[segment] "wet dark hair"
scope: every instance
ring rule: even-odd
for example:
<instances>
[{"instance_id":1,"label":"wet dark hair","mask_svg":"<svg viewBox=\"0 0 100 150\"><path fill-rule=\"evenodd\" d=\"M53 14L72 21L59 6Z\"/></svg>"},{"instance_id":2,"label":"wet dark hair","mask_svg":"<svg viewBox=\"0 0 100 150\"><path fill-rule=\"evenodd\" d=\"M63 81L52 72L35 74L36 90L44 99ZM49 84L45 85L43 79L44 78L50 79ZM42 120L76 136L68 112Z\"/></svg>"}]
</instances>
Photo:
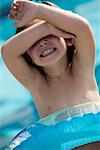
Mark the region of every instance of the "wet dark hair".
<instances>
[{"instance_id":1,"label":"wet dark hair","mask_svg":"<svg viewBox=\"0 0 100 150\"><path fill-rule=\"evenodd\" d=\"M69 46L67 44L67 58L68 64L67 69L69 67L71 71L72 67L72 63L74 54L76 52L75 45L73 44ZM44 72L42 67L35 64L33 62L29 55L28 55L26 51L23 55L22 53L22 55L27 62L29 64L34 67L41 73L42 73L42 76L43 74L46 78L46 76L45 72ZM41 0L42 3L56 8L60 8L58 6L48 1L43 1ZM25 26L23 27L17 28L16 33L16 34L22 31L27 28L29 27ZM71 39L66 40L68 41L69 40L70 42ZM29 0L31 1L33 0Z\"/></svg>"}]
</instances>

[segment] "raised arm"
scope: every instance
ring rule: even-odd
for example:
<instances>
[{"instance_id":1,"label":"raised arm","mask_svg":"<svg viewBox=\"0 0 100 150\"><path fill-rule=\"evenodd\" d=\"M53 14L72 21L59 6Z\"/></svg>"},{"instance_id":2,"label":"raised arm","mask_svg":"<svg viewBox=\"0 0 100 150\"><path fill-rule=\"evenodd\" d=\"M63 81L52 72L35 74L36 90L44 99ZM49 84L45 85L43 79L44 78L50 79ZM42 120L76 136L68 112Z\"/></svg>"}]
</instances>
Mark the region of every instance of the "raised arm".
<instances>
[{"instance_id":1,"label":"raised arm","mask_svg":"<svg viewBox=\"0 0 100 150\"><path fill-rule=\"evenodd\" d=\"M76 39L75 41L76 43L77 53L76 57L78 58L76 60L81 70L90 75L93 75L94 70L95 54L95 43L92 31L90 26L87 20L79 15L63 9L57 8L43 4L32 2L25 0L15 0L18 2L16 3L22 4L23 8L23 12L27 12L22 16L21 20L19 17L20 22L14 25L17 27L20 27L25 25L26 24L34 18L37 18L45 20L56 27L65 31L73 34L76 35Z\"/></svg>"},{"instance_id":2,"label":"raised arm","mask_svg":"<svg viewBox=\"0 0 100 150\"><path fill-rule=\"evenodd\" d=\"M23 54L24 53L33 45L40 39L42 39L44 37L49 35L50 34L48 29L47 24L45 21L41 21L41 22L35 24L30 27L29 27L21 32L15 35L6 42L4 43L3 47L3 51L6 51L7 54L14 57L17 57ZM48 32L45 32L46 31Z\"/></svg>"},{"instance_id":3,"label":"raised arm","mask_svg":"<svg viewBox=\"0 0 100 150\"><path fill-rule=\"evenodd\" d=\"M47 30L47 26L45 22L43 21L41 22L39 22L39 23L32 26L19 33L11 38L6 42L4 44L1 51L4 61L8 68L17 79L31 92L33 92L34 90L34 83L38 73L37 70L29 65L28 64L21 55L25 52L37 41L45 36L46 36L50 33L44 31ZM32 90L33 88L33 91Z\"/></svg>"},{"instance_id":4,"label":"raised arm","mask_svg":"<svg viewBox=\"0 0 100 150\"><path fill-rule=\"evenodd\" d=\"M55 8L44 4L38 4L38 8L39 16L40 19L44 19L50 23L51 24L67 32L68 32L72 33L76 35L76 41L75 39L77 51L77 60L80 67L81 68L87 73L91 73L91 76L94 70L95 54L95 44L93 34L90 26L88 22L85 18L82 17L77 14L59 8Z\"/></svg>"}]
</instances>

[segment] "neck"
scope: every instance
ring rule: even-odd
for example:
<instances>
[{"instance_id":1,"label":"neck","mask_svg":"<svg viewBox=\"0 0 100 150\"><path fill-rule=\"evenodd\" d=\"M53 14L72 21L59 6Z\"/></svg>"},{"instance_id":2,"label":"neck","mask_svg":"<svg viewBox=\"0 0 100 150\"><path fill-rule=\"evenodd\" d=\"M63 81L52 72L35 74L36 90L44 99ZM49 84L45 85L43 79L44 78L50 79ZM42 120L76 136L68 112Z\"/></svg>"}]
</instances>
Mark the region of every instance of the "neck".
<instances>
[{"instance_id":1,"label":"neck","mask_svg":"<svg viewBox=\"0 0 100 150\"><path fill-rule=\"evenodd\" d=\"M44 72L46 73L49 78L56 78L60 77L64 72L65 74L65 72L67 68L67 61L66 54L62 59L58 60L60 61L50 66L47 66L43 67Z\"/></svg>"}]
</instances>

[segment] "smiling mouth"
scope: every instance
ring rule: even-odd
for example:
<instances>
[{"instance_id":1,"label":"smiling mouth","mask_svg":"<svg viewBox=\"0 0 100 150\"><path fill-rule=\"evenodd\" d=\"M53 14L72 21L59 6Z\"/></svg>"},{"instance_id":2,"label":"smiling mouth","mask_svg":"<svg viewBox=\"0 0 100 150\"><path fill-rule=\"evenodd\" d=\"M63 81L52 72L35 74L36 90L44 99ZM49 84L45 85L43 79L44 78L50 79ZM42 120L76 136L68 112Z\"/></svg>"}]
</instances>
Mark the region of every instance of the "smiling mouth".
<instances>
[{"instance_id":1,"label":"smiling mouth","mask_svg":"<svg viewBox=\"0 0 100 150\"><path fill-rule=\"evenodd\" d=\"M50 48L46 50L41 53L40 57L46 57L54 53L57 49L58 48L53 47L55 48Z\"/></svg>"}]
</instances>

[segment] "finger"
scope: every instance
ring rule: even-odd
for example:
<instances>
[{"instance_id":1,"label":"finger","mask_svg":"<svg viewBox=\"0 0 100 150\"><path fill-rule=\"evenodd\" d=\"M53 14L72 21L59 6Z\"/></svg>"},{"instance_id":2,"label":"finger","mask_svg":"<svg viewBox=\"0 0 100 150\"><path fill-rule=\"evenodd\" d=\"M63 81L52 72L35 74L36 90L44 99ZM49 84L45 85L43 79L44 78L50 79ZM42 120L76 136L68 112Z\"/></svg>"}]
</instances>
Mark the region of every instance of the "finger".
<instances>
[{"instance_id":1,"label":"finger","mask_svg":"<svg viewBox=\"0 0 100 150\"><path fill-rule=\"evenodd\" d=\"M18 7L13 5L12 4L11 9L15 11L16 10L17 12L18 8Z\"/></svg>"},{"instance_id":2,"label":"finger","mask_svg":"<svg viewBox=\"0 0 100 150\"><path fill-rule=\"evenodd\" d=\"M13 3L17 3L15 4L19 3L20 0L14 0Z\"/></svg>"},{"instance_id":3,"label":"finger","mask_svg":"<svg viewBox=\"0 0 100 150\"><path fill-rule=\"evenodd\" d=\"M72 38L72 36L64 31L60 30L61 29L56 29L56 30L55 34L60 37L62 37L66 39L68 39Z\"/></svg>"},{"instance_id":4,"label":"finger","mask_svg":"<svg viewBox=\"0 0 100 150\"><path fill-rule=\"evenodd\" d=\"M76 37L68 33L65 33L64 37L65 35L65 38L70 39L74 39Z\"/></svg>"},{"instance_id":5,"label":"finger","mask_svg":"<svg viewBox=\"0 0 100 150\"><path fill-rule=\"evenodd\" d=\"M19 19L19 15L20 13L16 11L10 10L10 14L8 14L8 18L11 19L15 20ZM20 16L20 18L21 18L21 17Z\"/></svg>"},{"instance_id":6,"label":"finger","mask_svg":"<svg viewBox=\"0 0 100 150\"><path fill-rule=\"evenodd\" d=\"M22 11L24 7L24 3L23 2L21 3L14 3L11 5L11 9L14 10Z\"/></svg>"},{"instance_id":7,"label":"finger","mask_svg":"<svg viewBox=\"0 0 100 150\"><path fill-rule=\"evenodd\" d=\"M21 3L20 4L18 8L18 11L21 11L19 12L23 11L24 7L24 3L23 2Z\"/></svg>"},{"instance_id":8,"label":"finger","mask_svg":"<svg viewBox=\"0 0 100 150\"><path fill-rule=\"evenodd\" d=\"M8 13L8 18L11 19L13 19L13 17L9 14Z\"/></svg>"},{"instance_id":9,"label":"finger","mask_svg":"<svg viewBox=\"0 0 100 150\"><path fill-rule=\"evenodd\" d=\"M10 19L18 20L22 18L22 12L21 12L17 10L12 10L11 8L10 13L8 16L9 20Z\"/></svg>"},{"instance_id":10,"label":"finger","mask_svg":"<svg viewBox=\"0 0 100 150\"><path fill-rule=\"evenodd\" d=\"M17 20L22 20L22 16L23 16L19 11L16 16Z\"/></svg>"},{"instance_id":11,"label":"finger","mask_svg":"<svg viewBox=\"0 0 100 150\"><path fill-rule=\"evenodd\" d=\"M11 14L8 14L8 18L11 19L15 19L15 16Z\"/></svg>"},{"instance_id":12,"label":"finger","mask_svg":"<svg viewBox=\"0 0 100 150\"><path fill-rule=\"evenodd\" d=\"M60 36L64 36L62 37L69 39L75 38L75 36L62 30L58 29L60 34L62 35Z\"/></svg>"},{"instance_id":13,"label":"finger","mask_svg":"<svg viewBox=\"0 0 100 150\"><path fill-rule=\"evenodd\" d=\"M23 7L25 2L23 1L17 1L16 3L18 6Z\"/></svg>"},{"instance_id":14,"label":"finger","mask_svg":"<svg viewBox=\"0 0 100 150\"><path fill-rule=\"evenodd\" d=\"M73 39L76 38L72 35L68 33L64 32L62 32L62 36L66 39Z\"/></svg>"},{"instance_id":15,"label":"finger","mask_svg":"<svg viewBox=\"0 0 100 150\"><path fill-rule=\"evenodd\" d=\"M17 7L15 6L11 6L12 11L13 10L17 10Z\"/></svg>"},{"instance_id":16,"label":"finger","mask_svg":"<svg viewBox=\"0 0 100 150\"><path fill-rule=\"evenodd\" d=\"M17 15L17 11L16 10L12 10L11 8L10 13L12 16L16 16Z\"/></svg>"},{"instance_id":17,"label":"finger","mask_svg":"<svg viewBox=\"0 0 100 150\"><path fill-rule=\"evenodd\" d=\"M14 2L11 6L11 9L15 11L16 10L17 12L19 5L16 5Z\"/></svg>"},{"instance_id":18,"label":"finger","mask_svg":"<svg viewBox=\"0 0 100 150\"><path fill-rule=\"evenodd\" d=\"M17 20L19 19L15 17L17 16L13 16L9 14L8 13L8 18L12 20Z\"/></svg>"},{"instance_id":19,"label":"finger","mask_svg":"<svg viewBox=\"0 0 100 150\"><path fill-rule=\"evenodd\" d=\"M14 6L18 7L19 5L19 3L12 3L11 7L12 6Z\"/></svg>"},{"instance_id":20,"label":"finger","mask_svg":"<svg viewBox=\"0 0 100 150\"><path fill-rule=\"evenodd\" d=\"M12 10L11 8L10 13L10 14L15 15L18 13L16 10Z\"/></svg>"}]
</instances>

